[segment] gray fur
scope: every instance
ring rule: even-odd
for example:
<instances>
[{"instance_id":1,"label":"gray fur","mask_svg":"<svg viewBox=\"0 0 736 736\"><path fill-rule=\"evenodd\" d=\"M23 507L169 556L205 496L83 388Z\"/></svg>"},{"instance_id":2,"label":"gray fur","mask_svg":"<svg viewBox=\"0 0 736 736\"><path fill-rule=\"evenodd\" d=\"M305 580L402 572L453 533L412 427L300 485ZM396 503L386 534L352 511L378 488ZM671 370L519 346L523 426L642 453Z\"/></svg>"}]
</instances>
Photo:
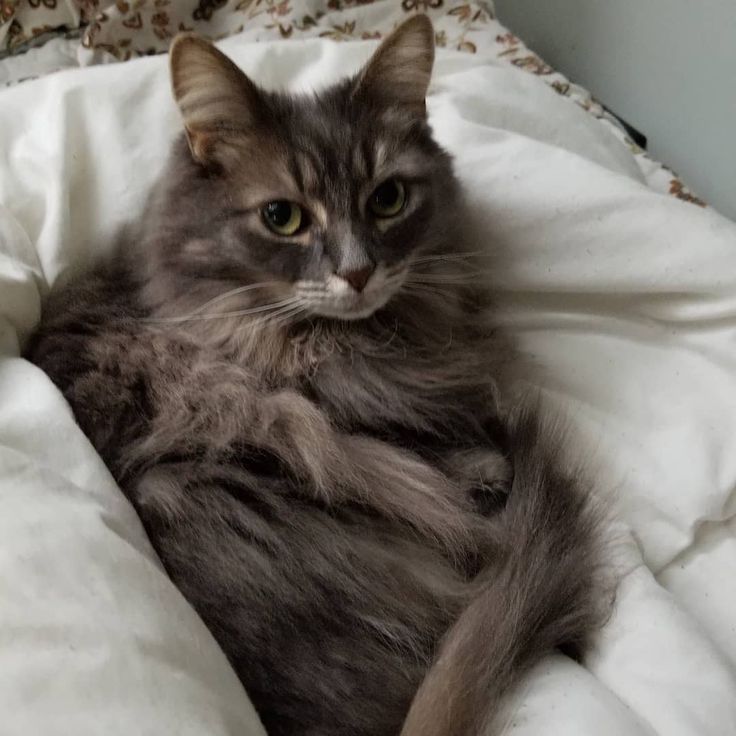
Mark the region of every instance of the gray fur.
<instances>
[{"instance_id":1,"label":"gray fur","mask_svg":"<svg viewBox=\"0 0 736 736\"><path fill-rule=\"evenodd\" d=\"M178 141L148 210L112 260L53 296L26 354L51 375L135 507L172 579L205 620L232 662L272 736L478 736L492 725L500 700L538 657L558 646L579 658L599 621L601 597L596 521L579 476L556 466L558 431L544 430L530 412L509 411L504 379L511 352L489 319L490 305L463 237L465 211L450 159L432 139L422 105L432 59L432 27L421 15L403 26L359 76L311 98L265 93L203 42L185 37L171 54L175 93L181 104L188 136ZM258 205L277 191L314 213L313 228L292 240L269 235L257 218ZM366 195L387 175L401 177L410 186L410 203L395 223L374 222L362 208ZM350 293L336 300L329 290L346 259L367 259L375 270L364 297ZM217 94L200 94L198 84L209 74ZM346 303L344 320L323 315Z\"/></svg>"}]
</instances>

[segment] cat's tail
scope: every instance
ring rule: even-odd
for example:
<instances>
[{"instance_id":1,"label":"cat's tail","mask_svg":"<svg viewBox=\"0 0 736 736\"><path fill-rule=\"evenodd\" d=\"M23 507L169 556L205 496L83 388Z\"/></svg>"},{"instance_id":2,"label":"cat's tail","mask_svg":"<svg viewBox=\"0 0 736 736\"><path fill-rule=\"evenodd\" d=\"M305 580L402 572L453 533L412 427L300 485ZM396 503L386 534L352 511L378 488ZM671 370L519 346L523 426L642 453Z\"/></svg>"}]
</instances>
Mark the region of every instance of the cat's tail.
<instances>
[{"instance_id":1,"label":"cat's tail","mask_svg":"<svg viewBox=\"0 0 736 736\"><path fill-rule=\"evenodd\" d=\"M453 625L442 642L435 661L412 704L400 736L488 736L499 732L499 710L505 697L541 657L557 648L579 659L594 631L602 624L610 599L610 586L605 586L601 560L601 513L585 483L573 472L560 468L560 431L539 423L532 411L523 411L509 422L507 440L515 474L508 500L500 516L502 553L499 561L484 573L484 582L478 594Z\"/></svg>"}]
</instances>

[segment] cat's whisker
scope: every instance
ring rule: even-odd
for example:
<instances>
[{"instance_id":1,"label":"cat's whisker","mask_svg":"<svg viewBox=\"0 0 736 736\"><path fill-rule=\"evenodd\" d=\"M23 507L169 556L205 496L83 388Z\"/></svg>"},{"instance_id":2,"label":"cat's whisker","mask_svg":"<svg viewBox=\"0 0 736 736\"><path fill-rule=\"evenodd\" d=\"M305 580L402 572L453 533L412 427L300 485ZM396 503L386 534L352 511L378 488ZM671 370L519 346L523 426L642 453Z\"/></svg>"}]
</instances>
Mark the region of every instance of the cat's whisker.
<instances>
[{"instance_id":1,"label":"cat's whisker","mask_svg":"<svg viewBox=\"0 0 736 736\"><path fill-rule=\"evenodd\" d=\"M410 294L423 295L427 294L447 298L452 296L453 292L449 289L444 289L439 286L431 286L407 283L401 290Z\"/></svg>"},{"instance_id":2,"label":"cat's whisker","mask_svg":"<svg viewBox=\"0 0 736 736\"><path fill-rule=\"evenodd\" d=\"M439 291L443 291L449 293L453 291L450 287L452 285L432 284L425 284L417 282L406 281L402 288L405 289L419 289Z\"/></svg>"},{"instance_id":3,"label":"cat's whisker","mask_svg":"<svg viewBox=\"0 0 736 736\"><path fill-rule=\"evenodd\" d=\"M488 276L490 272L478 272L450 274L440 274L416 272L412 272L405 280L409 283L438 284L467 284L478 283L481 278Z\"/></svg>"},{"instance_id":4,"label":"cat's whisker","mask_svg":"<svg viewBox=\"0 0 736 736\"><path fill-rule=\"evenodd\" d=\"M298 300L293 303L285 306L271 313L265 315L255 320L246 322L242 325L241 329L245 329L259 326L268 323L274 325L282 322L303 311L306 311L306 306L303 301Z\"/></svg>"},{"instance_id":5,"label":"cat's whisker","mask_svg":"<svg viewBox=\"0 0 736 736\"><path fill-rule=\"evenodd\" d=\"M220 313L200 314L191 314L183 316L154 318L140 318L142 322L158 324L174 324L195 321L202 321L232 317L241 317L253 314L257 314L282 307L294 304L298 301L298 297L291 297L284 300L251 308Z\"/></svg>"},{"instance_id":6,"label":"cat's whisker","mask_svg":"<svg viewBox=\"0 0 736 736\"><path fill-rule=\"evenodd\" d=\"M394 274L388 275L385 279L384 287L393 290L400 288L402 284L404 284L410 272L403 270Z\"/></svg>"},{"instance_id":7,"label":"cat's whisker","mask_svg":"<svg viewBox=\"0 0 736 736\"><path fill-rule=\"evenodd\" d=\"M481 251L469 251L467 252L463 252L443 254L438 254L426 256L419 256L411 259L411 265L415 265L440 261L452 261L469 259L469 258L489 255Z\"/></svg>"},{"instance_id":8,"label":"cat's whisker","mask_svg":"<svg viewBox=\"0 0 736 736\"><path fill-rule=\"evenodd\" d=\"M429 282L413 281L406 281L407 285L413 285L429 287L429 286L438 287L445 287L445 290L450 291L453 286L458 289L467 288L472 288L481 284L480 282L474 281L473 282L467 281L433 281Z\"/></svg>"},{"instance_id":9,"label":"cat's whisker","mask_svg":"<svg viewBox=\"0 0 736 736\"><path fill-rule=\"evenodd\" d=\"M411 264L409 260L405 260L386 269L386 277L389 278L394 276L402 272L406 271Z\"/></svg>"},{"instance_id":10,"label":"cat's whisker","mask_svg":"<svg viewBox=\"0 0 736 736\"><path fill-rule=\"evenodd\" d=\"M306 307L301 306L290 311L267 316L253 322L244 323L240 330L253 329L276 329L289 323L291 323L294 318L308 311Z\"/></svg>"},{"instance_id":11,"label":"cat's whisker","mask_svg":"<svg viewBox=\"0 0 736 736\"><path fill-rule=\"evenodd\" d=\"M316 295L323 295L327 294L327 290L324 288L315 288L313 289L300 289L298 294L301 298L301 296L312 297Z\"/></svg>"},{"instance_id":12,"label":"cat's whisker","mask_svg":"<svg viewBox=\"0 0 736 736\"><path fill-rule=\"evenodd\" d=\"M240 286L227 291L211 299L191 312L192 315L199 314L215 304L234 296L259 288L264 288L268 286L272 286L278 284L278 282L272 281L262 282L249 284Z\"/></svg>"},{"instance_id":13,"label":"cat's whisker","mask_svg":"<svg viewBox=\"0 0 736 736\"><path fill-rule=\"evenodd\" d=\"M295 317L299 316L308 312L308 308L305 306L301 306L296 309L292 311L276 317L272 321L273 326L279 326L291 322Z\"/></svg>"}]
</instances>

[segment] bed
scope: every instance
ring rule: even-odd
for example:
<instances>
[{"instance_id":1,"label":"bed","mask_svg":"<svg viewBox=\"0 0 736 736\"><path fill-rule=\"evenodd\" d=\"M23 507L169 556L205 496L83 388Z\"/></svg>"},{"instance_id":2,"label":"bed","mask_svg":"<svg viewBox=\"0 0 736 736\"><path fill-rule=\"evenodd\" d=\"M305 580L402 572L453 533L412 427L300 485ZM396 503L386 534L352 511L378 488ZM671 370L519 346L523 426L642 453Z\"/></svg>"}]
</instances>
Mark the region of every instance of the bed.
<instances>
[{"instance_id":1,"label":"bed","mask_svg":"<svg viewBox=\"0 0 736 736\"><path fill-rule=\"evenodd\" d=\"M410 13L427 12L435 23L439 48L428 107L437 138L453 153L473 210L479 246L494 250L497 267L488 275L504 323L535 361L534 382L570 418L576 439L569 450L583 457L615 510L611 559L622 578L614 612L584 667L558 655L541 662L514 697L505 734L720 736L736 732L736 351L736 225L699 201L667 168L648 158L588 94L548 67L497 21L489 4L433 0L257 0L237 2L121 2L108 8L78 3L60 31L24 25L21 2L3 4L5 54L0 67L0 267L0 704L2 736L116 734L264 735L256 714L216 642L164 574L132 509L77 426L66 403L45 375L19 357L51 284L87 265L108 246L116 229L140 210L180 123L168 89L166 59L158 54L182 25L221 39L221 48L265 86L310 89L324 85L365 62L379 38ZM10 51L33 46L22 56Z\"/></svg>"}]
</instances>

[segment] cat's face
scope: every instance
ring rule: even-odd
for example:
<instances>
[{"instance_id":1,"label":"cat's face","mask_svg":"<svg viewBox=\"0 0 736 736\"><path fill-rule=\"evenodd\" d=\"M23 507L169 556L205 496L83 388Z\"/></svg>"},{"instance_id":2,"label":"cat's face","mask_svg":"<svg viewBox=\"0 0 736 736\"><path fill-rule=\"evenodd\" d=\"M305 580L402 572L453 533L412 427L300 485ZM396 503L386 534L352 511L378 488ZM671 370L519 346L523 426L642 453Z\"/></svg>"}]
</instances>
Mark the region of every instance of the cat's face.
<instances>
[{"instance_id":1,"label":"cat's face","mask_svg":"<svg viewBox=\"0 0 736 736\"><path fill-rule=\"evenodd\" d=\"M433 35L430 23L421 15L403 26L383 44L359 76L314 96L295 97L264 92L210 45L188 36L176 43L172 50L172 74L175 94L183 113L193 165L199 169L200 188L208 188L206 211L199 213L190 204L193 238L181 245L181 257L203 266L203 275L214 272L235 284L263 283L285 303L295 303L308 313L347 320L364 318L384 306L403 285L416 256L435 251L446 229L444 213L452 208L456 190L449 159L434 142L427 124L424 102L433 60Z\"/></svg>"}]
</instances>

